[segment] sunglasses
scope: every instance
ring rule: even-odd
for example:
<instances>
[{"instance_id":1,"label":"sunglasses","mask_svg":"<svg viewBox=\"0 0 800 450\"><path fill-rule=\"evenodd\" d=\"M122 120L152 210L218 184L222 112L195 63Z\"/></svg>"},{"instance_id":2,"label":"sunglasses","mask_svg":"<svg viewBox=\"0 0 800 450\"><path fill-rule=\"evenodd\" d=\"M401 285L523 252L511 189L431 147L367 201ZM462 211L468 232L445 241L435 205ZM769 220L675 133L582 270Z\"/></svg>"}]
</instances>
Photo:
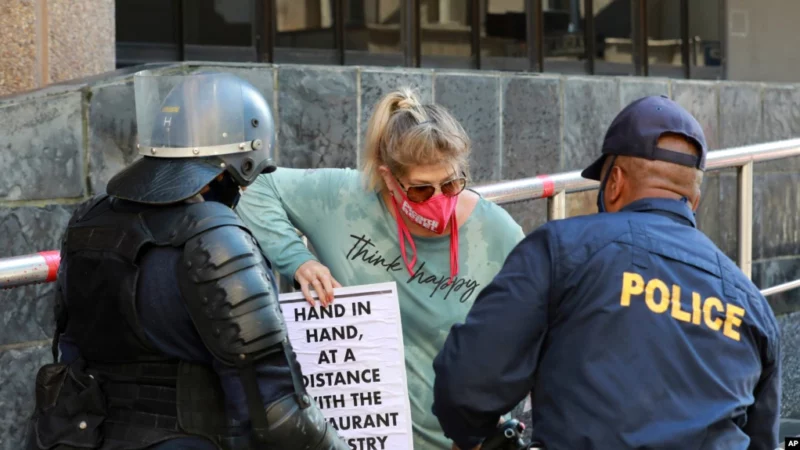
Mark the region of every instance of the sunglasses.
<instances>
[{"instance_id":1,"label":"sunglasses","mask_svg":"<svg viewBox=\"0 0 800 450\"><path fill-rule=\"evenodd\" d=\"M439 184L428 184L412 185L406 186L395 176L398 183L403 190L410 201L417 203L423 202L433 197L438 187L442 194L451 197L459 195L465 189L467 181L465 176L463 176L452 179Z\"/></svg>"}]
</instances>

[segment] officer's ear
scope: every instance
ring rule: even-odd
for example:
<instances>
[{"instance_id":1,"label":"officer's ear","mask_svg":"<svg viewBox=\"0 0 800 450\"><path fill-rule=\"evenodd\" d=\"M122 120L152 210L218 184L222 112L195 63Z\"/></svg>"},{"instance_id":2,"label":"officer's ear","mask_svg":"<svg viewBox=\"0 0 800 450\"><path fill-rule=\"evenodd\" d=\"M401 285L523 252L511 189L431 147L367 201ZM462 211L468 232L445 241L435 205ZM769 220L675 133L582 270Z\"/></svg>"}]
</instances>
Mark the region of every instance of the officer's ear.
<instances>
[{"instance_id":1,"label":"officer's ear","mask_svg":"<svg viewBox=\"0 0 800 450\"><path fill-rule=\"evenodd\" d=\"M694 198L694 200L692 204L692 211L695 212L696 212L699 206L701 196L699 192Z\"/></svg>"},{"instance_id":2,"label":"officer's ear","mask_svg":"<svg viewBox=\"0 0 800 450\"><path fill-rule=\"evenodd\" d=\"M611 167L607 182L605 188L606 201L608 205L615 205L620 201L622 196L624 187L627 181L625 178L625 172L620 166L615 164L615 165Z\"/></svg>"},{"instance_id":3,"label":"officer's ear","mask_svg":"<svg viewBox=\"0 0 800 450\"><path fill-rule=\"evenodd\" d=\"M704 179L704 172L700 170L695 171L694 189L694 193L695 193L692 205L693 211L696 211L699 205L701 199L703 179Z\"/></svg>"}]
</instances>

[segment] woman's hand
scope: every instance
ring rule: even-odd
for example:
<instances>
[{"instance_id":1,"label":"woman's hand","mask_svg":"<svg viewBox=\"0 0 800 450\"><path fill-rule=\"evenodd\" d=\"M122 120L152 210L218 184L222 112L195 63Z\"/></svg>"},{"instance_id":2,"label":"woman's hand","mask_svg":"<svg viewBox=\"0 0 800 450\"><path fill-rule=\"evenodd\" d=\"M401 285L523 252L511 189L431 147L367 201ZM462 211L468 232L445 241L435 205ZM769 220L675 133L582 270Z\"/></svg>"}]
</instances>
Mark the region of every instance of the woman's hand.
<instances>
[{"instance_id":1,"label":"woman's hand","mask_svg":"<svg viewBox=\"0 0 800 450\"><path fill-rule=\"evenodd\" d=\"M314 300L308 288L313 286L323 306L327 306L333 302L334 296L333 289L342 287L340 283L333 278L328 268L315 260L310 260L300 265L295 274L295 279L300 285L305 298L314 307Z\"/></svg>"}]
</instances>

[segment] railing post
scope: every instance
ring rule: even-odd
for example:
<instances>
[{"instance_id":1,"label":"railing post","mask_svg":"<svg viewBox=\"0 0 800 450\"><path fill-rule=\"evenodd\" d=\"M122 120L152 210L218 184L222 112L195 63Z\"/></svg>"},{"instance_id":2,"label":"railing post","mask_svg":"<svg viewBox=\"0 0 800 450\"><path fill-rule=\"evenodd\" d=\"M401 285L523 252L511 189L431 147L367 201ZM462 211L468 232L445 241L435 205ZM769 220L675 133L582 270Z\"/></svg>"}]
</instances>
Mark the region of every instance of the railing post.
<instances>
[{"instance_id":1,"label":"railing post","mask_svg":"<svg viewBox=\"0 0 800 450\"><path fill-rule=\"evenodd\" d=\"M566 192L567 191L563 190L556 193L551 197L547 198L548 204L548 221L562 219L566 218Z\"/></svg>"},{"instance_id":2,"label":"railing post","mask_svg":"<svg viewBox=\"0 0 800 450\"><path fill-rule=\"evenodd\" d=\"M753 194L753 178L754 162L750 161L738 168L738 260L739 266L744 274L751 279L752 267L752 234L753 208L752 204Z\"/></svg>"}]
</instances>

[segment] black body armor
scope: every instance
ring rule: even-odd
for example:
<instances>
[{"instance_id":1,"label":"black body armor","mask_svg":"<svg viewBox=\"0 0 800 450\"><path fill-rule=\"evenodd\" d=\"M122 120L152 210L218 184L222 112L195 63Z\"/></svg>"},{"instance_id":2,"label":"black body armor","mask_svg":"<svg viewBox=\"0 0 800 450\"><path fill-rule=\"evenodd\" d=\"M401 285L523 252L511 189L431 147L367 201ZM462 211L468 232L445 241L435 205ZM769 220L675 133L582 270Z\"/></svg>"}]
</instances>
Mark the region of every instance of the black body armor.
<instances>
[{"instance_id":1,"label":"black body armor","mask_svg":"<svg viewBox=\"0 0 800 450\"><path fill-rule=\"evenodd\" d=\"M166 206L149 206L101 196L81 207L70 221L61 250L62 259L57 296L57 329L54 356L61 331L76 344L82 357L71 364L55 363L43 367L37 376L36 411L31 421L28 449L65 449L81 448L139 450L173 438L203 437L221 449L327 450L348 448L306 394L272 283L272 275L256 241L229 207L216 202L182 203ZM251 422L247 427L227 417L219 378L210 366L177 360L163 354L147 339L136 312L138 264L144 251L156 245L183 249L183 258L176 269L179 286L193 323L207 348L221 362L239 369L247 398ZM264 407L258 388L255 367L260 358L283 351L291 369L294 393Z\"/></svg>"}]
</instances>

